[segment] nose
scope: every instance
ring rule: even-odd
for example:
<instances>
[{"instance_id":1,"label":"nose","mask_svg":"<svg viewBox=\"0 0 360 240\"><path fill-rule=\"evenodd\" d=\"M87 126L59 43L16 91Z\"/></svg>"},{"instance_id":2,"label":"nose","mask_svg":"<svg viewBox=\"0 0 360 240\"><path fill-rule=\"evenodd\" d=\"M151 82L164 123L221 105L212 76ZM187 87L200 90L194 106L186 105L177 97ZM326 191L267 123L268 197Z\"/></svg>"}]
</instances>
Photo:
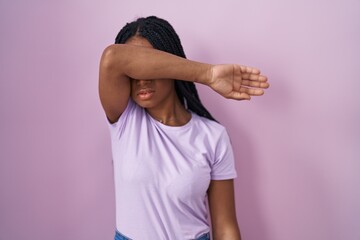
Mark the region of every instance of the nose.
<instances>
[{"instance_id":1,"label":"nose","mask_svg":"<svg viewBox=\"0 0 360 240\"><path fill-rule=\"evenodd\" d=\"M134 80L137 86L138 85L139 86L151 84L152 80L136 80L138 79Z\"/></svg>"}]
</instances>

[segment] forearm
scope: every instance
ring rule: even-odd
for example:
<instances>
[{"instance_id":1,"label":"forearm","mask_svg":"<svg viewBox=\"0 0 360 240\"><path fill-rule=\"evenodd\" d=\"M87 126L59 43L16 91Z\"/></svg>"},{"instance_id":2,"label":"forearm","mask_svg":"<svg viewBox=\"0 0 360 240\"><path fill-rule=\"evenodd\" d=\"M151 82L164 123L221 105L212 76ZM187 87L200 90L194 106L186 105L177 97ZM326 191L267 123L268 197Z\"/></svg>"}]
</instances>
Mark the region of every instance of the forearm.
<instances>
[{"instance_id":1,"label":"forearm","mask_svg":"<svg viewBox=\"0 0 360 240\"><path fill-rule=\"evenodd\" d=\"M173 79L189 81L207 84L210 78L211 70L212 65L189 60L161 51L149 48L139 47L126 44L115 44L105 48L102 58L102 63L106 66L109 71L113 71L117 75L125 75L134 79Z\"/></svg>"},{"instance_id":2,"label":"forearm","mask_svg":"<svg viewBox=\"0 0 360 240\"><path fill-rule=\"evenodd\" d=\"M239 228L236 226L228 228L225 230L220 232L213 231L213 240L241 240L241 238Z\"/></svg>"}]
</instances>

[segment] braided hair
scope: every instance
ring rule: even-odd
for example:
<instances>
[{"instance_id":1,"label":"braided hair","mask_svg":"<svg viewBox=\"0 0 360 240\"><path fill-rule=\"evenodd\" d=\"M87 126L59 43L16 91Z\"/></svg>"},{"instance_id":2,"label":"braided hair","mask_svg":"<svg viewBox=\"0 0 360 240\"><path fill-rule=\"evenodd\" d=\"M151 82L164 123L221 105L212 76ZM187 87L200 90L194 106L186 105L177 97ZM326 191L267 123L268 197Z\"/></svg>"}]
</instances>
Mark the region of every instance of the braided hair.
<instances>
[{"instance_id":1,"label":"braided hair","mask_svg":"<svg viewBox=\"0 0 360 240\"><path fill-rule=\"evenodd\" d=\"M148 40L155 49L167 52L178 56L186 59L186 57L179 38L172 26L165 20L154 16L150 16L145 18L139 18L135 21L126 24L120 31L116 37L115 44L123 44L129 39L134 36L140 36ZM176 93L182 105L194 112L200 116L205 117L211 120L216 121L203 105L200 100L195 84L187 81L175 80L175 87Z\"/></svg>"}]
</instances>

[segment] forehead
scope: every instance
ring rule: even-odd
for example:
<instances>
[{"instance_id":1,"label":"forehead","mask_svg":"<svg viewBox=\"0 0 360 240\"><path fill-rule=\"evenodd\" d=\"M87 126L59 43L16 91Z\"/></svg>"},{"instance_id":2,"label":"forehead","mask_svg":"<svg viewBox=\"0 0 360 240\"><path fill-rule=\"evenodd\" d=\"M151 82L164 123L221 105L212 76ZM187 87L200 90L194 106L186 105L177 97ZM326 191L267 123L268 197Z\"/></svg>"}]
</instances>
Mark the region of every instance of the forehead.
<instances>
[{"instance_id":1,"label":"forehead","mask_svg":"<svg viewBox=\"0 0 360 240\"><path fill-rule=\"evenodd\" d=\"M130 38L124 43L127 44L138 46L144 47L153 48L153 47L148 40L142 37L136 36Z\"/></svg>"}]
</instances>

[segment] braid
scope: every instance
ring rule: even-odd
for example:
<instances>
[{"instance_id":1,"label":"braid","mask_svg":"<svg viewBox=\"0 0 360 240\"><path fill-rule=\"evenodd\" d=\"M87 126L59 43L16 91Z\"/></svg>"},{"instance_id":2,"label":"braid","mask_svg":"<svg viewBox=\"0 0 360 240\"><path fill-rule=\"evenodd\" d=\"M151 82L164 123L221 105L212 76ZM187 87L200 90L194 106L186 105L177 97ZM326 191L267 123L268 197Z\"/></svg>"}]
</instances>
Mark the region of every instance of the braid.
<instances>
[{"instance_id":1,"label":"braid","mask_svg":"<svg viewBox=\"0 0 360 240\"><path fill-rule=\"evenodd\" d=\"M183 58L186 58L180 39L171 25L166 20L153 16L145 18L139 18L135 21L127 24L122 28L116 37L115 42L117 44L123 44L130 38L134 36L140 36L148 40L154 48L160 50L176 55ZM205 117L211 120L216 121L201 102L195 84L187 81L175 80L175 87L176 93L181 103L186 107L200 116Z\"/></svg>"}]
</instances>

